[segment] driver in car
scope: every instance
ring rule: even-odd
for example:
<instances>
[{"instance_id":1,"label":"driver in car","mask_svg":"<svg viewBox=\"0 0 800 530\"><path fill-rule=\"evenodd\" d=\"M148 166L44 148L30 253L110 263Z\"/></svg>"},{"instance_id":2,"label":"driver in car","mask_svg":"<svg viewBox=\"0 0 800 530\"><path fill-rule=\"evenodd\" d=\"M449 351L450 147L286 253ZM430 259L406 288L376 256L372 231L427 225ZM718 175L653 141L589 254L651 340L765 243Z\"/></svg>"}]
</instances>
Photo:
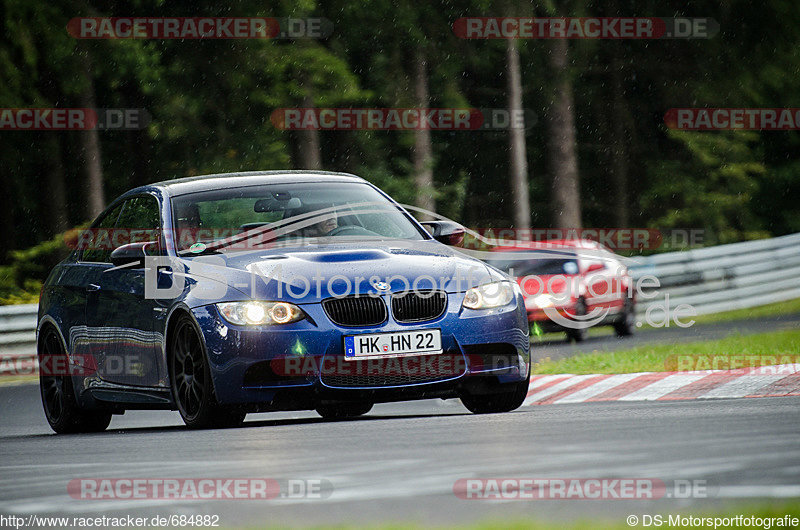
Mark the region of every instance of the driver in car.
<instances>
[{"instance_id":1,"label":"driver in car","mask_svg":"<svg viewBox=\"0 0 800 530\"><path fill-rule=\"evenodd\" d=\"M327 212L314 216L311 218L320 218L324 216L320 221L303 229L303 235L307 237L323 237L327 235L338 227L338 218L335 211ZM318 207L310 208L302 208L295 212L295 215L299 215L314 212L318 210L325 209L334 206L331 204L326 204Z\"/></svg>"},{"instance_id":2,"label":"driver in car","mask_svg":"<svg viewBox=\"0 0 800 530\"><path fill-rule=\"evenodd\" d=\"M180 249L187 249L193 244L199 241L199 233L202 223L198 204L191 203L186 205L178 211L177 220L177 238Z\"/></svg>"}]
</instances>

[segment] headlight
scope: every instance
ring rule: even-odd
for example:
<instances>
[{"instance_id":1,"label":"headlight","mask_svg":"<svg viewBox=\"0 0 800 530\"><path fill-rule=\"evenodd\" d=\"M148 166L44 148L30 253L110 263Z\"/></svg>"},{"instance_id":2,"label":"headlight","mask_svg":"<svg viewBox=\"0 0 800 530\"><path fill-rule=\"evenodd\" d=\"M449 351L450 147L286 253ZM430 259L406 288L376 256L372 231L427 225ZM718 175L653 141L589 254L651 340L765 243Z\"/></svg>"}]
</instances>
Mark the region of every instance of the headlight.
<instances>
[{"instance_id":1,"label":"headlight","mask_svg":"<svg viewBox=\"0 0 800 530\"><path fill-rule=\"evenodd\" d=\"M463 301L463 306L470 309L485 309L499 307L503 306L511 302L514 298L514 290L512 282L503 281L485 284L468 290Z\"/></svg>"},{"instance_id":2,"label":"headlight","mask_svg":"<svg viewBox=\"0 0 800 530\"><path fill-rule=\"evenodd\" d=\"M301 320L305 316L302 310L293 304L282 302L245 301L247 302L235 302L219 303L215 305L227 322L238 325L263 325L286 324Z\"/></svg>"},{"instance_id":3,"label":"headlight","mask_svg":"<svg viewBox=\"0 0 800 530\"><path fill-rule=\"evenodd\" d=\"M554 305L554 300L552 296L545 294L540 294L542 295L535 296L532 301L534 305L540 308L545 308L550 307Z\"/></svg>"}]
</instances>

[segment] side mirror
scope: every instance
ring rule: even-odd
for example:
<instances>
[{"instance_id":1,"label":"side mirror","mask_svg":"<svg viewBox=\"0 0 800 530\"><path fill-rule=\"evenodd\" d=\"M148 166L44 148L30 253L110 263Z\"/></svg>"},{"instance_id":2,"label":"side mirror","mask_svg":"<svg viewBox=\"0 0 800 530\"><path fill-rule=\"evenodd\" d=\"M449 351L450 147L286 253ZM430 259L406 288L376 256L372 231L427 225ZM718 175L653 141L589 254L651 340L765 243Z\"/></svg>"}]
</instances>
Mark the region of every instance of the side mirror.
<instances>
[{"instance_id":1,"label":"side mirror","mask_svg":"<svg viewBox=\"0 0 800 530\"><path fill-rule=\"evenodd\" d=\"M587 272L593 272L597 271L602 270L606 267L603 263L593 263L587 268Z\"/></svg>"},{"instance_id":2,"label":"side mirror","mask_svg":"<svg viewBox=\"0 0 800 530\"><path fill-rule=\"evenodd\" d=\"M421 223L432 236L438 241L450 246L462 246L465 234L465 230L463 226L457 223L450 221L423 221Z\"/></svg>"},{"instance_id":3,"label":"side mirror","mask_svg":"<svg viewBox=\"0 0 800 530\"><path fill-rule=\"evenodd\" d=\"M110 259L111 263L116 267L125 266L127 265L131 268L144 268L145 264L145 258L147 255L146 247L156 243L152 242L139 242L122 245L111 252Z\"/></svg>"}]
</instances>

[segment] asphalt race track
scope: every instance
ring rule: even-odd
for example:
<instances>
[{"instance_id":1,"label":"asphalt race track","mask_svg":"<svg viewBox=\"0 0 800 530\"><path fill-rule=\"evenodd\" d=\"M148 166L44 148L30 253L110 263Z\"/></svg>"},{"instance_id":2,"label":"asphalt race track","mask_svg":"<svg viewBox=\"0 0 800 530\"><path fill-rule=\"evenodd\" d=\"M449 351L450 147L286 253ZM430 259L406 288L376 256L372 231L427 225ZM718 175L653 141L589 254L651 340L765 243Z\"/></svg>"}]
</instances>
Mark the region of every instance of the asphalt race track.
<instances>
[{"instance_id":1,"label":"asphalt race track","mask_svg":"<svg viewBox=\"0 0 800 530\"><path fill-rule=\"evenodd\" d=\"M137 411L114 417L109 430L102 434L55 436L46 424L36 384L0 385L0 514L91 516L220 515L220 526L256 526L266 523L291 525L404 522L449 524L531 518L549 522L601 517L622 523L629 514L666 514L731 508L754 500L800 498L800 397L700 401L584 403L525 407L512 413L478 416L469 414L456 399L380 405L362 419L326 423L313 412L250 415L243 429L194 431L185 429L177 413ZM333 488L326 499L218 500L84 500L71 497L66 486L75 478L254 478L323 480ZM458 499L452 489L458 478L585 478L590 479L643 478L662 480L668 486L676 480L705 484L705 492L694 497L645 500L469 500ZM533 345L534 358L570 356L578 351L609 350L643 344L720 338L733 333L749 334L799 327L800 314L641 332L632 338L594 337L579 345L564 343L556 333Z\"/></svg>"},{"instance_id":2,"label":"asphalt race track","mask_svg":"<svg viewBox=\"0 0 800 530\"><path fill-rule=\"evenodd\" d=\"M59 436L51 434L40 407L37 385L0 386L0 514L57 514L70 516L204 514L219 514L221 526L276 524L289 525L406 522L450 524L523 517L554 521L602 517L622 523L628 514L651 514L728 508L761 498L800 498L800 397L674 402L592 403L527 407L508 414L474 416L455 401L431 401L377 406L368 416L357 420L325 422L314 413L251 415L243 428L230 430L186 431L175 412L130 412L113 420L109 431L100 434ZM334 487L329 499L184 501L142 500L81 500L68 496L67 485L72 479L101 477L325 479ZM657 478L669 485L674 480L704 481L706 489L701 498L642 500L461 500L452 493L455 480L470 477L563 478Z\"/></svg>"}]
</instances>

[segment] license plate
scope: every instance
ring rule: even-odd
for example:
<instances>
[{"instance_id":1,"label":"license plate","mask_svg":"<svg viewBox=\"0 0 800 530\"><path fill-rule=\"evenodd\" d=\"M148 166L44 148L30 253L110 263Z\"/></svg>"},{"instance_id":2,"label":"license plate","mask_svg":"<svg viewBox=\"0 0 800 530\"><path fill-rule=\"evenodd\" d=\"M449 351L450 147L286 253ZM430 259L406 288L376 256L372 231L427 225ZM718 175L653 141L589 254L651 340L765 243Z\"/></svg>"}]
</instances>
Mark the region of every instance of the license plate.
<instances>
[{"instance_id":1,"label":"license plate","mask_svg":"<svg viewBox=\"0 0 800 530\"><path fill-rule=\"evenodd\" d=\"M439 329L428 329L405 332L352 335L344 337L344 347L345 359L350 360L354 359L388 357L421 354L433 354L442 352L441 339L441 333Z\"/></svg>"}]
</instances>

